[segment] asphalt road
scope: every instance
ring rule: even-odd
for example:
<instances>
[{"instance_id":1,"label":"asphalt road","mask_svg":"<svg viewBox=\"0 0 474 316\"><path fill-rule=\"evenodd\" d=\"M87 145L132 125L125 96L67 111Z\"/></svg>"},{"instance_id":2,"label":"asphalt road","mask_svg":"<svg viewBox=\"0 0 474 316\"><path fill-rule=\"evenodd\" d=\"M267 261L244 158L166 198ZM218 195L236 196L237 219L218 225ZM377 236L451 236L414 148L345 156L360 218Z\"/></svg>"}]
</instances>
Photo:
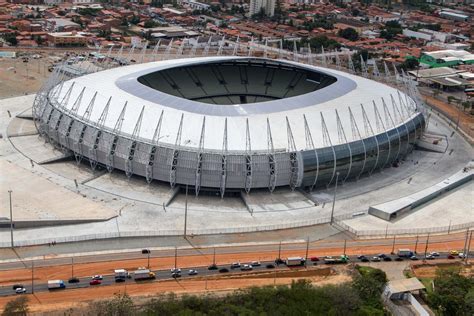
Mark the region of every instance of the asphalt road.
<instances>
[{"instance_id":1,"label":"asphalt road","mask_svg":"<svg viewBox=\"0 0 474 316\"><path fill-rule=\"evenodd\" d=\"M275 262L265 261L267 262L261 262L261 266L254 266L251 271L243 271L239 268L231 269L229 264L219 266L219 268L227 268L230 272L221 272L218 270L208 270L208 267L190 267L183 269L178 279L183 279L200 277L205 276L213 276L226 274L249 273L254 271L271 270L284 270L290 269L285 264L275 265ZM59 291L80 288L94 287L111 285L116 283L114 275L104 275L100 285L90 285L91 277L85 277L79 278L79 282L71 284L66 280L64 280L66 287L65 289L56 289L53 291ZM143 280L137 281L133 279L133 271L129 271L132 277L125 279L124 283L133 283L154 282L173 279L170 270L152 270L155 274L155 279L149 280ZM0 287L0 296L16 295L11 285ZM34 292L43 292L48 291L48 287L47 283L34 283ZM328 265L322 257L321 260L315 262L307 261L307 265ZM349 256L349 262L364 262L356 256ZM429 261L437 261L437 259L445 259L449 253L440 253L440 256L435 259ZM365 255L368 260L374 262L374 258L379 254ZM32 288L31 284L22 284L27 289L27 293L31 293ZM198 274L192 276L188 275L188 271L192 269L198 271ZM392 261L396 259L397 255L389 255ZM276 268L267 268L267 264L273 264ZM403 258L402 261L412 261L411 259ZM460 260L457 256L454 261ZM385 262L381 258L380 262Z\"/></svg>"}]
</instances>

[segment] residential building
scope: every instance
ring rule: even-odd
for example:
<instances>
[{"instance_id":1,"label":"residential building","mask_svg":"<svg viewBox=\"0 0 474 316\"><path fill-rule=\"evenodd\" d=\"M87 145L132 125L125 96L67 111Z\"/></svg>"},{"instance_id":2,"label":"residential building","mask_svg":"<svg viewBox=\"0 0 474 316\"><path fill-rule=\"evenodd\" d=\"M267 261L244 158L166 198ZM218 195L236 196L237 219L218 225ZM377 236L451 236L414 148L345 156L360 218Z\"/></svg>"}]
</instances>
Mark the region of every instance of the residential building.
<instances>
[{"instance_id":1,"label":"residential building","mask_svg":"<svg viewBox=\"0 0 474 316\"><path fill-rule=\"evenodd\" d=\"M251 0L250 3L249 11L249 15L251 16L260 12L261 9L263 8L266 15L268 16L272 16L274 15L275 7L276 0Z\"/></svg>"}]
</instances>

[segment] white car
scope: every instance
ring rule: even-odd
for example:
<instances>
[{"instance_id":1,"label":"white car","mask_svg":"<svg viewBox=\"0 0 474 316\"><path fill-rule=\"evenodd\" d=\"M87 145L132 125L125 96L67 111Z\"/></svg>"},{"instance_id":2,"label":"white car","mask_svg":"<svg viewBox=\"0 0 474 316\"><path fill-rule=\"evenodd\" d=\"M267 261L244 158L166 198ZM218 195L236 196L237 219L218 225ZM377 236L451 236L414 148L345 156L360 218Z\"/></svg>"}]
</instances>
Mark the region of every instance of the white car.
<instances>
[{"instance_id":1,"label":"white car","mask_svg":"<svg viewBox=\"0 0 474 316\"><path fill-rule=\"evenodd\" d=\"M246 264L245 264L241 267L241 271L249 271L253 269L252 265Z\"/></svg>"},{"instance_id":2,"label":"white car","mask_svg":"<svg viewBox=\"0 0 474 316\"><path fill-rule=\"evenodd\" d=\"M435 251L431 252L430 251L430 255L434 257L437 257L441 255L437 252L433 252Z\"/></svg>"},{"instance_id":3,"label":"white car","mask_svg":"<svg viewBox=\"0 0 474 316\"><path fill-rule=\"evenodd\" d=\"M188 275L196 275L199 273L195 270L192 269L188 271Z\"/></svg>"},{"instance_id":4,"label":"white car","mask_svg":"<svg viewBox=\"0 0 474 316\"><path fill-rule=\"evenodd\" d=\"M169 271L171 271L171 273L181 273L181 269L179 268L173 268Z\"/></svg>"},{"instance_id":5,"label":"white car","mask_svg":"<svg viewBox=\"0 0 474 316\"><path fill-rule=\"evenodd\" d=\"M21 294L26 293L26 288L22 287L20 288L16 288L15 291L16 294Z\"/></svg>"},{"instance_id":6,"label":"white car","mask_svg":"<svg viewBox=\"0 0 474 316\"><path fill-rule=\"evenodd\" d=\"M252 266L253 267L260 266L261 265L260 261L253 261L250 263Z\"/></svg>"},{"instance_id":7,"label":"white car","mask_svg":"<svg viewBox=\"0 0 474 316\"><path fill-rule=\"evenodd\" d=\"M103 280L103 276L101 275L95 275L90 279L97 280Z\"/></svg>"},{"instance_id":8,"label":"white car","mask_svg":"<svg viewBox=\"0 0 474 316\"><path fill-rule=\"evenodd\" d=\"M231 267L231 269L239 268L241 266L240 262L236 262L232 263L230 267Z\"/></svg>"},{"instance_id":9,"label":"white car","mask_svg":"<svg viewBox=\"0 0 474 316\"><path fill-rule=\"evenodd\" d=\"M458 254L458 257L460 258L464 258L467 256L465 254L461 252L461 253Z\"/></svg>"}]
</instances>

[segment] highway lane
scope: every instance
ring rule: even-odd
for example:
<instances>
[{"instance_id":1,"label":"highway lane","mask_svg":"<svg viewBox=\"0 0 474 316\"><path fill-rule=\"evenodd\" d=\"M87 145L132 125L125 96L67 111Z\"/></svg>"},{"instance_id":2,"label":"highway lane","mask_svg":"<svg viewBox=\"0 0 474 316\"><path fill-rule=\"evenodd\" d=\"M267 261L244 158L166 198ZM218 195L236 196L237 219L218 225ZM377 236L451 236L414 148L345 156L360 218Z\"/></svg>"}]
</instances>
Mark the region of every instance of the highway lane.
<instances>
[{"instance_id":1,"label":"highway lane","mask_svg":"<svg viewBox=\"0 0 474 316\"><path fill-rule=\"evenodd\" d=\"M88 263L140 259L147 260L147 255L142 254L138 248L137 250L131 251L112 253L96 253L89 255L82 255L78 256L68 255L63 255L62 257L50 258L46 255L42 258L34 261L35 267L44 267L71 264L71 257L74 257L74 263ZM190 246L187 248L178 248L178 258L188 256L201 255L212 257L215 248L217 254L261 253L274 251L278 251L279 244L264 244L217 247L205 247L193 246L190 239ZM346 245L347 249L360 248L375 246L380 247L388 247L393 245L393 239L380 239L376 240L347 240ZM320 241L310 242L309 249L311 253L321 253L328 248L343 248L344 244L343 240L336 241ZM0 263L0 270L9 270L16 269L31 268L32 260L27 258L21 259L16 261ZM437 243L446 243L464 240L465 234L458 234L454 235L430 236L430 244ZM155 250L150 246L151 252L150 258L156 258L173 257L175 252L174 248L162 249ZM289 251L302 251L301 255L304 255L306 248L306 243L285 243L282 243L282 252ZM410 237L396 239L395 249L401 248L400 245L411 245L414 250L415 242L415 238ZM418 250L424 249L426 237L419 237ZM429 251L442 251L447 249L434 249L430 248Z\"/></svg>"},{"instance_id":2,"label":"highway lane","mask_svg":"<svg viewBox=\"0 0 474 316\"><path fill-rule=\"evenodd\" d=\"M277 265L272 261L262 261L260 266L254 266L251 271L243 271L239 268L231 269L229 264L223 265L219 265L219 269L225 267L230 271L222 273L218 270L210 270L205 266L181 268L181 276L177 280L182 279L221 275L228 274L249 273L266 270L271 271L275 270L280 271L290 269L284 264ZM59 291L80 288L94 287L111 285L116 283L114 275L103 275L103 279L100 285L90 285L89 283L93 277L85 277L79 278L80 282L71 284L66 280L64 280L66 287L65 289L57 289L53 291ZM131 275L131 278L127 278L123 283L128 284L150 282L155 282L173 279L171 275L170 269L158 270L152 270L155 274L155 279L136 281L133 278L133 271L129 271ZM0 286L0 296L16 295L11 285ZM34 292L43 292L48 291L47 283L42 282L34 283ZM309 261L305 262L308 266L313 265L328 265L322 257L321 260L314 262ZM357 256L349 256L349 263L363 262ZM429 260L435 262L441 259L446 259L448 253L440 253L440 256L433 260ZM27 293L31 293L31 283L28 284L24 283L22 284L27 289ZM366 257L369 261L373 261L373 257L377 257L379 254L366 255ZM199 273L193 276L188 275L188 271L192 269L195 270ZM393 255L388 255L391 259L390 261L394 260L399 256ZM267 268L267 264L273 264L275 268L271 269ZM402 258L403 261L414 261L408 258ZM457 258L452 261L458 261L461 259ZM385 262L382 258L379 262ZM247 263L241 262L242 265ZM422 256L417 257L422 259ZM473 252L469 254L472 256ZM334 258L339 258L335 256Z\"/></svg>"}]
</instances>

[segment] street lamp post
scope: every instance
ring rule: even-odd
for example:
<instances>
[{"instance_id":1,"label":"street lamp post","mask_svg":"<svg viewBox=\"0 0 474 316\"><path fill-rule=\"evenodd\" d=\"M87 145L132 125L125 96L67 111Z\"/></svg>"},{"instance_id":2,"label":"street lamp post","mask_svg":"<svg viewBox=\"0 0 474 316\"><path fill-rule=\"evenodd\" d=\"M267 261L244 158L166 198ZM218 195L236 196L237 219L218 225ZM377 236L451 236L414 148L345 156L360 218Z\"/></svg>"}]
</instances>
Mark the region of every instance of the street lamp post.
<instances>
[{"instance_id":1,"label":"street lamp post","mask_svg":"<svg viewBox=\"0 0 474 316\"><path fill-rule=\"evenodd\" d=\"M11 242L11 248L14 248L14 243L13 230L13 226L12 209L12 190L8 190L9 196L9 201L10 219L10 224Z\"/></svg>"},{"instance_id":2,"label":"street lamp post","mask_svg":"<svg viewBox=\"0 0 474 316\"><path fill-rule=\"evenodd\" d=\"M338 181L338 178L340 173L338 172L336 172L336 181L334 191L332 207L331 213L330 224L331 225L333 224L334 216L334 212L336 197Z\"/></svg>"}]
</instances>

